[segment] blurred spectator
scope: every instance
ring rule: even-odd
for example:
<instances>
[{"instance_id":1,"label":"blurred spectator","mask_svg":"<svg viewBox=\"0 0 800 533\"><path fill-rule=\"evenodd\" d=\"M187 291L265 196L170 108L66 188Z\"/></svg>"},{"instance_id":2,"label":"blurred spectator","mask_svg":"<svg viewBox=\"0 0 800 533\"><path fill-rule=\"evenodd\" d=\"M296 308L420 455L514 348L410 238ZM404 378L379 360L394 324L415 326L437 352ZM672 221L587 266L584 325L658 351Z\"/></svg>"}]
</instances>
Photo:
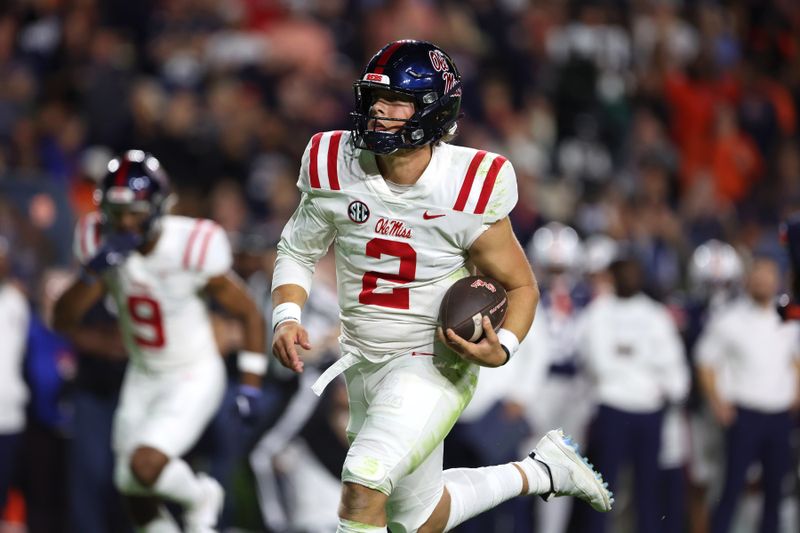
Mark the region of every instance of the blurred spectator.
<instances>
[{"instance_id":1,"label":"blurred spectator","mask_svg":"<svg viewBox=\"0 0 800 533\"><path fill-rule=\"evenodd\" d=\"M717 421L726 431L725 482L719 502L714 511L711 524L711 533L725 533L729 531L738 499L745 484L748 468L757 460L762 466L761 482L764 500L760 529L762 533L779 531L779 508L783 493L784 480L790 468L790 432L792 425L791 411L800 408L800 326L792 322L785 323L780 320L773 303L780 285L779 271L774 259L764 256L755 258L748 275L747 296L719 314L706 328L697 346L700 383Z\"/></svg>"},{"instance_id":2,"label":"blurred spectator","mask_svg":"<svg viewBox=\"0 0 800 533\"><path fill-rule=\"evenodd\" d=\"M23 444L23 475L28 516L28 528L31 533L60 533L68 519L69 494L64 490L67 485L68 473L68 448L74 413L69 396L70 387L75 375L75 355L68 341L51 329L53 307L56 299L71 280L70 273L61 269L47 269L43 275L40 289L34 300L36 312L32 314L28 334L28 347L26 363L26 375L31 391L28 419Z\"/></svg>"},{"instance_id":3,"label":"blurred spectator","mask_svg":"<svg viewBox=\"0 0 800 533\"><path fill-rule=\"evenodd\" d=\"M695 362L697 341L704 329L719 313L727 310L733 301L741 296L743 272L743 262L737 251L729 244L712 238L699 246L692 252L688 266L688 286L681 305L682 321L681 331L690 361ZM688 470L689 497L688 502L689 532L694 533L707 533L709 525L709 491L716 489L721 476L721 457L724 451L721 432L705 402L701 401L700 383L696 376L698 371L697 365L692 363L693 383L688 404L691 432L689 441L691 446Z\"/></svg>"},{"instance_id":4,"label":"blurred spectator","mask_svg":"<svg viewBox=\"0 0 800 533\"><path fill-rule=\"evenodd\" d=\"M602 234L596 234L587 238L584 244L584 253L583 270L589 287L590 299L613 293L613 280L608 270L618 251L617 242L609 236Z\"/></svg>"},{"instance_id":5,"label":"blurred spectator","mask_svg":"<svg viewBox=\"0 0 800 533\"><path fill-rule=\"evenodd\" d=\"M626 490L628 494L635 494L634 501L636 520L635 531L659 532L661 515L658 472L664 409L685 399L689 386L689 374L678 332L666 308L643 294L643 274L641 264L631 251L623 249L610 267L614 282L615 294L598 298L587 307L578 336L581 354L594 385L598 408L590 430L590 453L612 490L624 490L617 486L621 466L632 462L635 491ZM608 530L606 514L593 513L588 519L587 532L598 533Z\"/></svg>"},{"instance_id":6,"label":"blurred spectator","mask_svg":"<svg viewBox=\"0 0 800 533\"><path fill-rule=\"evenodd\" d=\"M4 509L8 492L17 463L17 456L26 422L26 405L28 397L28 388L25 382L23 369L30 315L29 305L25 296L10 278L9 241L0 234L0 338L4 339L0 344L0 375L2 382L0 389L0 510Z\"/></svg>"},{"instance_id":7,"label":"blurred spectator","mask_svg":"<svg viewBox=\"0 0 800 533\"><path fill-rule=\"evenodd\" d=\"M588 380L579 371L577 345L577 325L580 314L588 302L590 296L582 278L580 268L585 259L583 247L575 229L557 222L550 222L535 232L526 250L536 274L541 293L536 319L540 325L539 329L529 332L528 337L547 336L549 349L527 356L541 360L538 364L544 367L544 374L538 387L533 388L532 397L528 407L537 435L541 435L550 428L561 427L578 442L585 442L585 435L592 408ZM536 505L538 530L559 533L566 532L573 501L563 498Z\"/></svg>"},{"instance_id":8,"label":"blurred spectator","mask_svg":"<svg viewBox=\"0 0 800 533\"><path fill-rule=\"evenodd\" d=\"M711 148L711 167L715 182L718 198L735 203L741 201L749 193L757 179L761 178L762 164L761 156L753 143L752 139L739 129L733 109L725 105L717 107L714 128L715 133Z\"/></svg>"}]
</instances>

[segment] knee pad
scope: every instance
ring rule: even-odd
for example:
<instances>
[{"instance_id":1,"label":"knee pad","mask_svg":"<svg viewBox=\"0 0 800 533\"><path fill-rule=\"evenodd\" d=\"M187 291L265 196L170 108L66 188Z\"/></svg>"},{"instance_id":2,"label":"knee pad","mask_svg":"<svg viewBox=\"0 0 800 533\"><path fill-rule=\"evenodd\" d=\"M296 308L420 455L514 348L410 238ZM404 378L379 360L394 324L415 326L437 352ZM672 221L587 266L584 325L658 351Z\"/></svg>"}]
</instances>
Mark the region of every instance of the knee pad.
<instances>
[{"instance_id":1,"label":"knee pad","mask_svg":"<svg viewBox=\"0 0 800 533\"><path fill-rule=\"evenodd\" d=\"M114 484L121 494L132 496L143 496L150 495L152 491L138 482L131 470L129 458L125 458L116 460L114 475Z\"/></svg>"},{"instance_id":2,"label":"knee pad","mask_svg":"<svg viewBox=\"0 0 800 533\"><path fill-rule=\"evenodd\" d=\"M358 484L381 492L388 496L392 491L393 483L389 476L390 473L381 460L375 457L348 454L345 460L342 473L342 481Z\"/></svg>"}]
</instances>

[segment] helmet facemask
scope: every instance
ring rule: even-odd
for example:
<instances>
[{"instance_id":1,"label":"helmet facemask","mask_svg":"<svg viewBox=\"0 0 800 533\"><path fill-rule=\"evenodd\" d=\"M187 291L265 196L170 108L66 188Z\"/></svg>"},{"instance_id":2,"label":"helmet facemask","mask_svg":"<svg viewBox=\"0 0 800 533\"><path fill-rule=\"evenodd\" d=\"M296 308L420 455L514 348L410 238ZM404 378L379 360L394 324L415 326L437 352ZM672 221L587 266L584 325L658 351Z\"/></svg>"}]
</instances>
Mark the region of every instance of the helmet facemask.
<instances>
[{"instance_id":1,"label":"helmet facemask","mask_svg":"<svg viewBox=\"0 0 800 533\"><path fill-rule=\"evenodd\" d=\"M433 91L402 91L373 82L360 80L354 83L356 111L350 114L354 125L354 138L357 147L382 155L388 155L400 149L414 149L438 140L447 135L454 135L457 128L458 110L460 106L460 82L454 85L449 92L441 96ZM409 119L401 119L372 115L373 93L378 90L385 91L402 96L413 101L416 111ZM396 131L378 131L369 127L372 120L386 122L401 122L403 127ZM452 118L442 117L448 113L453 114ZM451 111L455 101L456 113Z\"/></svg>"}]
</instances>

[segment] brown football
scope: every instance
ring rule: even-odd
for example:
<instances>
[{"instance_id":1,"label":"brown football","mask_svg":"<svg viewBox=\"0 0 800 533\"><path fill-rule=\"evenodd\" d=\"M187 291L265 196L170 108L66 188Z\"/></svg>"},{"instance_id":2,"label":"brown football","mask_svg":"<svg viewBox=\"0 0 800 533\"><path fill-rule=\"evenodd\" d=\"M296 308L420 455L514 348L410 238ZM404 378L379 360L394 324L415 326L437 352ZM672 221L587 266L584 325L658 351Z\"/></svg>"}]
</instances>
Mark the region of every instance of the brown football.
<instances>
[{"instance_id":1,"label":"brown football","mask_svg":"<svg viewBox=\"0 0 800 533\"><path fill-rule=\"evenodd\" d=\"M508 305L508 299L504 287L494 279L486 276L470 276L457 281L446 291L441 304L439 314L439 323L445 331L449 328L454 330L457 335L471 342L479 342L484 336L482 321L483 316L489 317L495 331L501 327L505 319Z\"/></svg>"}]
</instances>

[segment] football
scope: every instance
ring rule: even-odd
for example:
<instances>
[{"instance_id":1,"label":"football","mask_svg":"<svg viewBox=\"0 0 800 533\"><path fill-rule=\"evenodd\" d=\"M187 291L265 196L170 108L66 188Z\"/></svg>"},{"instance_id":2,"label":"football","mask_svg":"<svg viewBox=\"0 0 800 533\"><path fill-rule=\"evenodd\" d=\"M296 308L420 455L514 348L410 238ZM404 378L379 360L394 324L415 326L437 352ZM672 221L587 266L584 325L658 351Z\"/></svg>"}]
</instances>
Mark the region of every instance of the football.
<instances>
[{"instance_id":1,"label":"football","mask_svg":"<svg viewBox=\"0 0 800 533\"><path fill-rule=\"evenodd\" d=\"M461 337L471 342L478 342L483 338L484 334L482 323L482 316L488 316L495 330L501 327L505 319L508 305L507 293L501 284L492 278L485 276L471 276L458 280L446 292L441 303L439 315L439 323L445 331L449 328Z\"/></svg>"}]
</instances>

